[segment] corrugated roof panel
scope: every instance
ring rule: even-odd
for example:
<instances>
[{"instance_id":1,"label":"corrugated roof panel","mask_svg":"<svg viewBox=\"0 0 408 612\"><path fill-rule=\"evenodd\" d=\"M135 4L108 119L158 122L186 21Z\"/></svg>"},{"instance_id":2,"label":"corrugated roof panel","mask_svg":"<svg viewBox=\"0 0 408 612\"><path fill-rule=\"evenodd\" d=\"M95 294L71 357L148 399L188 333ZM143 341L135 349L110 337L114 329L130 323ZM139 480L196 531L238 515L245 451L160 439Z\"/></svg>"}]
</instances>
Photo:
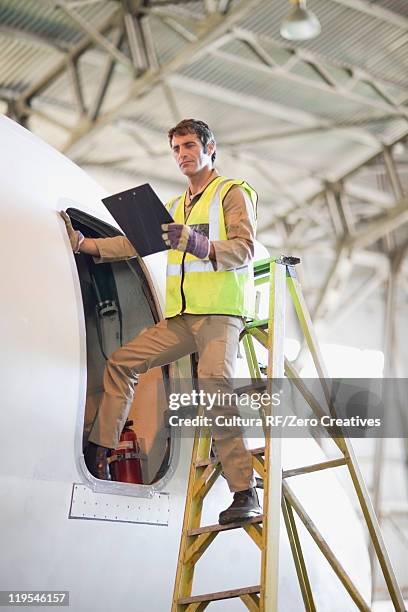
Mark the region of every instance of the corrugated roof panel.
<instances>
[{"instance_id":1,"label":"corrugated roof panel","mask_svg":"<svg viewBox=\"0 0 408 612\"><path fill-rule=\"evenodd\" d=\"M403 16L408 17L408 4L406 0L375 0L375 4Z\"/></svg>"},{"instance_id":2,"label":"corrugated roof panel","mask_svg":"<svg viewBox=\"0 0 408 612\"><path fill-rule=\"evenodd\" d=\"M291 76L295 75L307 80L303 83L294 83L294 85L303 87L306 93L309 83L312 90L319 92L321 87L326 88L329 96L332 94L339 98L342 96L342 91L330 91L330 87L326 81L314 67L312 63L300 60L291 68L286 77L281 73L273 73L273 69L268 76L268 70L260 59L241 41L230 41L222 47L222 51L226 51L237 59L250 60L251 64L242 65L246 71L255 70L264 71L264 79L273 78L277 77L291 81ZM384 113L388 103L372 85L367 82L361 81L354 84L350 92L350 97L344 96L345 104L354 103L365 105L365 100L367 100L367 112L373 107L373 103L384 106ZM329 71L339 84L348 82L351 78L351 73L345 70L339 69L335 69L335 71ZM361 97L361 101L350 99L353 94ZM266 45L265 49L269 55L272 45ZM331 105L333 103L326 97L327 103ZM326 94L323 88L323 94ZM392 113L391 107L389 112ZM346 107L352 110L351 107Z\"/></svg>"},{"instance_id":3,"label":"corrugated roof panel","mask_svg":"<svg viewBox=\"0 0 408 612\"><path fill-rule=\"evenodd\" d=\"M202 18L206 15L203 4L202 0L195 0L171 3L172 2L160 2L160 0L153 0L151 4L153 8L161 8L165 9L170 12L175 16L179 15L180 16L186 15L187 16L190 14L196 17Z\"/></svg>"},{"instance_id":4,"label":"corrugated roof panel","mask_svg":"<svg viewBox=\"0 0 408 612\"><path fill-rule=\"evenodd\" d=\"M223 102L222 100L216 101L199 94L195 95L190 94L186 95L184 92L178 99L178 106L180 110L181 116L191 116L208 121L216 133L219 141L237 141L241 138L245 138L249 135L258 134L260 138L264 135L265 129L278 131L286 128L290 128L291 124L285 122L280 119L262 115L244 107L243 108Z\"/></svg>"},{"instance_id":5,"label":"corrugated roof panel","mask_svg":"<svg viewBox=\"0 0 408 612\"><path fill-rule=\"evenodd\" d=\"M50 87L49 87L38 97L49 104L52 104L58 107L62 107L75 113L77 113L77 107L71 81L66 72L65 72L53 81ZM86 95L89 90L87 85L87 81L84 82L81 78L81 80L85 102L89 102Z\"/></svg>"},{"instance_id":6,"label":"corrugated roof panel","mask_svg":"<svg viewBox=\"0 0 408 612\"><path fill-rule=\"evenodd\" d=\"M314 65L303 61L299 61L290 71L291 74L296 74L302 77L314 82L314 83L319 84L327 85L327 82L313 66Z\"/></svg>"},{"instance_id":7,"label":"corrugated roof panel","mask_svg":"<svg viewBox=\"0 0 408 612\"><path fill-rule=\"evenodd\" d=\"M291 42L291 46L308 49L316 53L321 57L325 57L333 61L358 66L369 71L378 78L388 79L395 83L408 85L408 70L401 71L402 66L406 65L407 56L406 49L402 48L393 49L392 43L405 33L403 28L383 21L376 17L327 0L309 0L308 7L315 12L321 22L322 28L321 34L312 40L299 43ZM275 40L281 44L286 42L280 37L279 31L282 20L288 12L288 0L276 0L273 4L273 10L270 2L263 0L256 11L252 11L242 22L241 26L267 38Z\"/></svg>"},{"instance_id":8,"label":"corrugated roof panel","mask_svg":"<svg viewBox=\"0 0 408 612\"><path fill-rule=\"evenodd\" d=\"M44 36L68 43L75 44L85 35L67 14L55 4L48 2L39 2L35 0L2 0L0 7L0 25L27 31L38 36ZM85 5L82 7L75 7L75 11L91 24L94 28L98 28L107 18L117 10L117 3L112 0Z\"/></svg>"},{"instance_id":9,"label":"corrugated roof panel","mask_svg":"<svg viewBox=\"0 0 408 612\"><path fill-rule=\"evenodd\" d=\"M34 47L25 41L10 43L10 40L0 37L0 77L2 85L16 91L16 93L20 93L38 78L60 61L60 55L55 52L50 52L42 47Z\"/></svg>"},{"instance_id":10,"label":"corrugated roof panel","mask_svg":"<svg viewBox=\"0 0 408 612\"><path fill-rule=\"evenodd\" d=\"M149 20L153 38L155 50L157 54L159 63L162 64L166 63L175 57L183 48L186 44L186 40L179 34L157 17L152 16Z\"/></svg>"},{"instance_id":11,"label":"corrugated roof panel","mask_svg":"<svg viewBox=\"0 0 408 612\"><path fill-rule=\"evenodd\" d=\"M64 55L52 43L54 36L57 46L62 40L66 43L73 44L82 39L85 35L62 10L48 3L40 3L29 0L5 0L0 5L0 19L1 25L5 30L6 35L2 36L0 27L0 77L2 86L17 94L23 91L31 85L39 81L60 62ZM99 27L118 8L115 2L106 2L87 5L76 11L94 27ZM22 29L22 36L12 37L13 30ZM30 36L39 37L38 41ZM23 35L28 32L27 38Z\"/></svg>"},{"instance_id":12,"label":"corrugated roof panel","mask_svg":"<svg viewBox=\"0 0 408 612\"><path fill-rule=\"evenodd\" d=\"M383 133L386 141L392 141L397 139L405 134L407 130L407 121L403 119L395 119L394 121L388 122L385 128Z\"/></svg>"},{"instance_id":13,"label":"corrugated roof panel","mask_svg":"<svg viewBox=\"0 0 408 612\"><path fill-rule=\"evenodd\" d=\"M83 54L80 58L77 65L78 74L85 106L92 104L99 89L102 74L109 56L103 51L93 49ZM126 69L116 64L105 96L104 109L107 105L117 102L123 98L132 80L131 75ZM65 72L46 89L44 95L50 98L54 98L66 102L68 94L70 101L75 104L75 99L71 80Z\"/></svg>"},{"instance_id":14,"label":"corrugated roof panel","mask_svg":"<svg viewBox=\"0 0 408 612\"><path fill-rule=\"evenodd\" d=\"M276 74L259 73L256 71L244 70L241 66L213 57L209 63L207 59L202 59L184 68L181 74L207 83L227 87L236 92L259 97L262 101L269 101L285 105L288 109L292 108L313 114L321 118L345 120L367 114L367 108L362 104L342 98L334 93L310 89L301 84L290 81ZM227 72L228 78L224 79Z\"/></svg>"},{"instance_id":15,"label":"corrugated roof panel","mask_svg":"<svg viewBox=\"0 0 408 612\"><path fill-rule=\"evenodd\" d=\"M381 103L388 104L388 103L380 93L369 83L365 81L359 81L352 87L352 92L357 94L369 100L376 101Z\"/></svg>"}]
</instances>

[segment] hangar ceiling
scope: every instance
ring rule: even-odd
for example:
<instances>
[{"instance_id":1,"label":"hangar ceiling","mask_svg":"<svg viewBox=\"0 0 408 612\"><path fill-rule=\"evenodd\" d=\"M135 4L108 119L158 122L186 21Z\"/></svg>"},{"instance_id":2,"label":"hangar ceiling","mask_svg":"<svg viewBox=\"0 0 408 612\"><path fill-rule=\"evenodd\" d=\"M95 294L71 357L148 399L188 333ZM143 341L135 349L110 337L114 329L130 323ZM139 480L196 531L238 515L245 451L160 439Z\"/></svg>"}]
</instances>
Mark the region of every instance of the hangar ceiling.
<instances>
[{"instance_id":1,"label":"hangar ceiling","mask_svg":"<svg viewBox=\"0 0 408 612\"><path fill-rule=\"evenodd\" d=\"M288 0L2 0L0 7L0 94L4 111L55 146L115 190L142 178L163 185L169 194L181 189L182 181L169 154L166 131L185 115L204 119L212 126L218 141L218 164L223 174L245 177L260 193L258 237L273 251L295 252L305 258L304 275L314 317L331 325L357 304L349 301L356 288L348 280L355 271L360 286L359 303L380 290L392 270L406 278L405 269L408 150L404 145L408 132L408 4L403 0L310 0L308 5L319 17L323 31L315 40L290 44L279 36L279 27L289 8Z\"/></svg>"},{"instance_id":2,"label":"hangar ceiling","mask_svg":"<svg viewBox=\"0 0 408 612\"><path fill-rule=\"evenodd\" d=\"M408 4L403 0L309 0L308 6L319 16L323 31L316 39L300 43L284 41L279 34L280 23L290 8L287 0L2 0L0 7L0 94L4 111L89 170L118 186L144 177L166 186L170 194L183 186L168 150L166 130L185 115L205 119L217 136L219 168L225 174L245 177L260 193L258 237L274 252L282 250L308 256L310 276L306 282L315 318L329 323L350 307L350 271L358 272L362 300L378 290L395 270L405 279L404 257L407 246L407 220L408 152L404 142L408 134Z\"/></svg>"},{"instance_id":3,"label":"hangar ceiling","mask_svg":"<svg viewBox=\"0 0 408 612\"><path fill-rule=\"evenodd\" d=\"M307 293L315 319L331 325L373 294L385 296L386 280L400 278L406 287L408 152L405 142L408 134L408 4L403 0L309 0L308 6L319 16L323 32L312 41L289 43L280 37L279 27L289 8L288 0L2 0L0 7L0 99L4 111L115 188L146 178L165 186L169 194L181 189L182 181L169 154L166 131L181 118L189 116L205 119L217 136L219 169L225 174L245 177L260 193L258 237L275 253L282 251L303 255ZM395 315L394 302L405 298L389 290L389 307ZM359 300L350 299L356 288L350 280L352 272L359 285Z\"/></svg>"},{"instance_id":4,"label":"hangar ceiling","mask_svg":"<svg viewBox=\"0 0 408 612\"><path fill-rule=\"evenodd\" d=\"M218 167L223 174L245 178L260 194L258 237L272 252L300 255L305 265L300 269L306 297L323 338L345 335L342 325L353 320L359 308L370 302L377 310L379 325L368 330L366 345L385 349L385 375L408 375L406 343L402 341L406 310L408 227L408 6L407 0L308 0L308 6L318 16L323 30L315 40L299 43L284 41L279 34L280 24L290 8L286 0L0 0L0 109L73 159L114 192L148 180L165 196L182 191L183 182L169 153L166 131L184 116L207 120L217 136Z\"/></svg>"}]
</instances>

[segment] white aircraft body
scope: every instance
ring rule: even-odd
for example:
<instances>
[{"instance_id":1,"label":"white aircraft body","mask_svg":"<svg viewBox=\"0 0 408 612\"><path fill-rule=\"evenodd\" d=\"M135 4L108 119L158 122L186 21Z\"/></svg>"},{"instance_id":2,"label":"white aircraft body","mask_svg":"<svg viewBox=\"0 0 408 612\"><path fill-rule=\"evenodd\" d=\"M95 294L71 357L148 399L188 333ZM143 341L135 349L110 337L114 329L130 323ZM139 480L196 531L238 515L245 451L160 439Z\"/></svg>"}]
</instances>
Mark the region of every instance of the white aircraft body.
<instances>
[{"instance_id":1,"label":"white aircraft body","mask_svg":"<svg viewBox=\"0 0 408 612\"><path fill-rule=\"evenodd\" d=\"M100 201L107 193L66 157L8 118L0 117L1 216L1 337L2 341L0 435L1 536L0 591L69 591L70 609L76 612L131 610L138 612L169 612L171 605L192 446L192 440L164 427L163 416L166 407L162 369L153 370L140 378L131 412L142 449L143 484L100 481L90 475L83 460L83 431L89 429L101 392L101 378L105 355L162 316L165 262L165 252L140 260L96 265L89 256L73 255L59 210L70 208L74 225L93 237L119 234L118 226ZM333 473L322 472L292 479L294 489L366 600L370 600L371 577L365 538L350 501ZM243 531L221 533L197 565L193 594L197 594L259 584L259 551ZM357 609L304 528L299 529L318 611L343 612ZM283 522L281 532L279 612L298 612L304 608ZM313 439L284 440L284 468L316 462L325 457ZM202 524L216 524L219 512L229 506L232 498L224 479L220 478L207 498ZM170 383L181 375L189 385L190 357L169 366ZM242 602L229 600L209 607L230 612L243 609ZM266 250L258 244L257 257L268 257Z\"/></svg>"}]
</instances>

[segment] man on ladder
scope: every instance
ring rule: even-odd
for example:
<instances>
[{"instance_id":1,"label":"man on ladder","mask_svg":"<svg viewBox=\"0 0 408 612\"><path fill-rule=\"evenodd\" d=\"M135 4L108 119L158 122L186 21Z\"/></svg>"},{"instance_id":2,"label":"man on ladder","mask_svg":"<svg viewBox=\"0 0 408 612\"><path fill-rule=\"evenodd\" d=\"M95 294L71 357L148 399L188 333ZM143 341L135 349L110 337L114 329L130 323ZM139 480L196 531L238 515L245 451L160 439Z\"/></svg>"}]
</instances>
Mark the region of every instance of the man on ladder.
<instances>
[{"instance_id":1,"label":"man on ladder","mask_svg":"<svg viewBox=\"0 0 408 612\"><path fill-rule=\"evenodd\" d=\"M109 450L116 447L130 408L138 375L153 367L166 365L190 353L199 352L198 372L199 384L207 393L231 393L239 341L246 317L253 318L254 285L252 265L256 219L257 194L246 182L219 176L214 166L217 146L212 132L205 122L190 119L182 121L169 132L169 140L175 161L188 180L187 191L166 205L176 223L162 225L164 241L171 247L168 252L165 318L113 353L107 361L104 376L104 393L85 453L87 467L96 478L108 479L107 457ZM246 449L240 428L224 426L210 429L222 469L234 498L232 504L220 514L219 523L225 524L258 516L261 512L255 486L251 453ZM62 213L74 252L82 252L98 258L100 263L127 259L136 256L136 250L124 236L101 239L84 238L80 232L74 230L66 213ZM213 406L210 417L214 420L220 414L230 417L239 414L236 405Z\"/></svg>"}]
</instances>

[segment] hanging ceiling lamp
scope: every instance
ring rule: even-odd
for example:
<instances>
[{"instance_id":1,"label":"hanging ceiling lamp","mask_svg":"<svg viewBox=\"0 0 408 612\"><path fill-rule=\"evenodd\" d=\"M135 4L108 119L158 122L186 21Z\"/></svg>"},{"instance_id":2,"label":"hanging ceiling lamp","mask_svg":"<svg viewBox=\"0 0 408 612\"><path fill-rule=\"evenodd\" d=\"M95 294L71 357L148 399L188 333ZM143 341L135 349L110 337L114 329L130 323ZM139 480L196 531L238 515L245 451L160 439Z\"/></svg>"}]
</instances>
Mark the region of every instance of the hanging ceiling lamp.
<instances>
[{"instance_id":1,"label":"hanging ceiling lamp","mask_svg":"<svg viewBox=\"0 0 408 612\"><path fill-rule=\"evenodd\" d=\"M306 0L290 0L294 6L281 24L280 33L282 37L288 40L292 40L299 41L311 39L319 35L321 31L320 22L314 13L306 8Z\"/></svg>"}]
</instances>

